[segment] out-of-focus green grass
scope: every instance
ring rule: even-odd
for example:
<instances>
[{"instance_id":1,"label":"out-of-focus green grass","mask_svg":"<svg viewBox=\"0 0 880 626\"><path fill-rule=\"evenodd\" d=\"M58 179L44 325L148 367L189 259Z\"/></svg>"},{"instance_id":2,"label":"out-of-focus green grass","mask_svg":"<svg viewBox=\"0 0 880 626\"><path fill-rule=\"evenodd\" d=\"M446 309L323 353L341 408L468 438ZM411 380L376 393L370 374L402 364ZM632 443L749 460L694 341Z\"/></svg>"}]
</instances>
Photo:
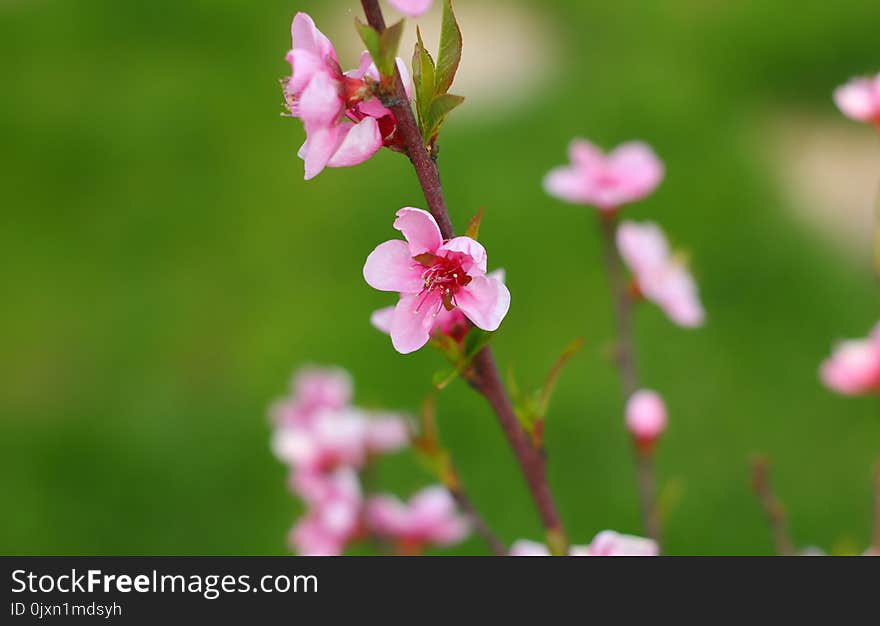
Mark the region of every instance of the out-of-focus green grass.
<instances>
[{"instance_id":1,"label":"out-of-focus green grass","mask_svg":"<svg viewBox=\"0 0 880 626\"><path fill-rule=\"evenodd\" d=\"M284 471L268 453L266 405L283 392L292 369L303 362L339 363L355 375L359 403L415 411L441 361L428 350L403 358L367 322L370 311L391 301L362 283L361 263L375 244L390 237L394 209L424 203L406 158L387 152L354 169L330 170L306 184L295 151L304 136L298 123L278 116L289 21L296 9L314 11L317 19L357 8L357 2L148 2L33 0L0 4L4 75L0 114L0 178L3 305L0 309L0 495L6 510L0 553L283 553L285 533L299 509L284 487ZM879 68L877 2L558 2L526 3L545 13L565 51L556 86L513 115L451 120L444 131L441 167L453 218L460 226L481 205L487 210L481 233L493 266L505 266L514 302L495 347L502 364L513 364L521 382L537 384L562 347L578 334L587 342L560 382L547 429L551 479L572 538L584 542L602 527L639 532L637 506L616 378L607 360L612 324L591 211L561 205L541 193L542 173L563 160L567 140L577 133L607 145L635 137L651 141L667 163L668 178L654 197L630 210L631 217L657 219L691 254L709 316L707 327L692 333L674 327L652 306L637 312L637 330L644 383L666 395L672 424L660 450L659 475L674 500L665 524L670 553L766 553L770 539L747 484L747 459L759 450L773 457L777 490L788 506L794 535L801 544L866 546L868 538L870 469L880 449L877 399L843 399L821 389L815 373L833 338L863 335L877 318L878 292L867 268L853 268L787 217L753 130L764 112L794 106L834 117L829 90L853 74ZM540 534L517 468L486 405L458 383L439 396L441 428L475 502L506 541ZM382 464L379 480L404 494L429 481L406 453ZM458 549L464 554L483 550L475 538Z\"/></svg>"}]
</instances>

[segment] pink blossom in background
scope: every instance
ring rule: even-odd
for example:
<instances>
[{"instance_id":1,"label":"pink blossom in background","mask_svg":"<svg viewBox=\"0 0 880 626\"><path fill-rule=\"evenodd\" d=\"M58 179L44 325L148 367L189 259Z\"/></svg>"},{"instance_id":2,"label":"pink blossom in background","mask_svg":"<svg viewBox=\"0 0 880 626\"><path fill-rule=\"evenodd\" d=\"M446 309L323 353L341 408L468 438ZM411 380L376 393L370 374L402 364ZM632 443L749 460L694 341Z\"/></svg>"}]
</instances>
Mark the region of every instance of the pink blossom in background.
<instances>
[{"instance_id":1,"label":"pink blossom in background","mask_svg":"<svg viewBox=\"0 0 880 626\"><path fill-rule=\"evenodd\" d=\"M473 239L463 236L444 241L434 218L426 211L406 206L397 212L394 228L402 232L406 240L391 240L381 244L368 256L363 271L366 282L378 290L400 292L400 297L388 324L393 347L401 353L413 352L427 343L441 312L458 310L477 327L487 331L495 331L509 310L510 293L502 281L486 274L487 254L483 246Z\"/></svg>"},{"instance_id":2,"label":"pink blossom in background","mask_svg":"<svg viewBox=\"0 0 880 626\"><path fill-rule=\"evenodd\" d=\"M849 395L858 395L880 391L880 324L878 324L868 338L863 339L842 341L836 345L831 356L822 363L820 369L820 378L828 388L839 393Z\"/></svg>"},{"instance_id":3,"label":"pink blossom in background","mask_svg":"<svg viewBox=\"0 0 880 626\"><path fill-rule=\"evenodd\" d=\"M272 441L272 449L279 460L292 467L313 471L328 471L340 466L347 465L361 467L366 459L365 443L367 428L367 423L363 414L355 409L345 409L340 411L322 411L315 415L308 426L289 426L276 429Z\"/></svg>"},{"instance_id":4,"label":"pink blossom in background","mask_svg":"<svg viewBox=\"0 0 880 626\"><path fill-rule=\"evenodd\" d=\"M618 250L624 262L632 273L639 292L647 299L658 305L674 323L684 327L696 327L703 324L705 315L698 293L696 284L684 263L671 253L665 236L660 228L652 222L638 223L627 221L619 225L616 236Z\"/></svg>"},{"instance_id":5,"label":"pink blossom in background","mask_svg":"<svg viewBox=\"0 0 880 626\"><path fill-rule=\"evenodd\" d=\"M606 530L597 534L589 545L579 545L571 546L569 550L569 556L656 556L660 553L658 546L653 540L630 535L621 534L610 530ZM512 546L509 553L510 556L550 556L550 550L543 544L529 540L522 539L515 542Z\"/></svg>"},{"instance_id":6,"label":"pink blossom in background","mask_svg":"<svg viewBox=\"0 0 880 626\"><path fill-rule=\"evenodd\" d=\"M367 52L362 55L359 69L343 74L333 45L317 27L311 17L304 13L297 13L292 22L292 48L286 57L293 71L284 86L285 100L291 116L302 119L307 137L298 153L305 163L305 179L311 179L327 167L340 167L356 165L368 159L384 145L392 145L395 141L396 122L390 111L371 95L364 79L366 75L378 79L378 73ZM398 59L398 65L409 95L411 87L405 65Z\"/></svg>"},{"instance_id":7,"label":"pink blossom in background","mask_svg":"<svg viewBox=\"0 0 880 626\"><path fill-rule=\"evenodd\" d=\"M358 535L360 531L363 502L360 485L355 471L350 468L342 468L330 473L318 473L300 470L292 474L291 487L303 499L307 506L307 511L290 532L289 539L292 548L301 555L330 556L341 554L349 541Z\"/></svg>"},{"instance_id":8,"label":"pink blossom in background","mask_svg":"<svg viewBox=\"0 0 880 626\"><path fill-rule=\"evenodd\" d=\"M665 405L660 395L654 391L643 389L634 393L629 399L626 406L625 415L626 425L639 447L645 451L650 451L651 447L665 430L667 425L667 413Z\"/></svg>"},{"instance_id":9,"label":"pink blossom in background","mask_svg":"<svg viewBox=\"0 0 880 626\"><path fill-rule=\"evenodd\" d=\"M308 423L313 415L323 410L339 410L344 408L350 403L352 396L352 383L350 375L340 368L328 368L304 367L296 373L291 384L291 396L279 402L272 408L271 413L274 423L278 425L294 425Z\"/></svg>"},{"instance_id":10,"label":"pink blossom in background","mask_svg":"<svg viewBox=\"0 0 880 626\"><path fill-rule=\"evenodd\" d=\"M422 489L405 504L395 497L386 495L374 496L367 501L365 518L368 527L376 534L394 539L406 552L417 552L426 545L447 546L460 542L468 535L469 527L465 519L457 512L455 502L447 490L439 485Z\"/></svg>"},{"instance_id":11,"label":"pink blossom in background","mask_svg":"<svg viewBox=\"0 0 880 626\"><path fill-rule=\"evenodd\" d=\"M849 118L859 121L877 124L880 128L880 73L873 77L862 77L853 79L844 85L839 87L834 91L833 98L840 111Z\"/></svg>"},{"instance_id":12,"label":"pink blossom in background","mask_svg":"<svg viewBox=\"0 0 880 626\"><path fill-rule=\"evenodd\" d=\"M401 14L411 17L417 17L422 15L429 10L434 0L388 0L390 5Z\"/></svg>"},{"instance_id":13,"label":"pink blossom in background","mask_svg":"<svg viewBox=\"0 0 880 626\"><path fill-rule=\"evenodd\" d=\"M430 333L432 335L439 333L447 335L461 341L467 333L467 319L458 308L448 311L444 307L435 318ZM375 310L371 316L370 321L375 328L386 334L390 334L391 322L394 314L395 306ZM489 279L496 279L504 283L505 279L505 271L500 268L486 274Z\"/></svg>"},{"instance_id":14,"label":"pink blossom in background","mask_svg":"<svg viewBox=\"0 0 880 626\"><path fill-rule=\"evenodd\" d=\"M607 155L588 141L581 139L574 139L569 146L570 164L552 169L544 179L544 188L547 193L566 202L595 206L603 211L613 211L624 205L641 199L653 192L664 177L664 166L649 146L641 142L629 142L621 145Z\"/></svg>"}]
</instances>

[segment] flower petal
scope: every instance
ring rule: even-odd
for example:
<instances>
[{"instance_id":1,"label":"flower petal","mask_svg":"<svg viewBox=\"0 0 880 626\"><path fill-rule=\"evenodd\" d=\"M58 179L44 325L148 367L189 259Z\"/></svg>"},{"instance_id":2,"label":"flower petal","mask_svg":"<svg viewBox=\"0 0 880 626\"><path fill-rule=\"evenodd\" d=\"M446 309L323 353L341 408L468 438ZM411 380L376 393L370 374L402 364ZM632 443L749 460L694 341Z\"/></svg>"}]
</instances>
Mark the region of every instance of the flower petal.
<instances>
[{"instance_id":1,"label":"flower petal","mask_svg":"<svg viewBox=\"0 0 880 626\"><path fill-rule=\"evenodd\" d=\"M319 174L324 168L338 147L342 137L340 125L327 127L307 128L307 138L297 154L305 161L305 180L310 180Z\"/></svg>"},{"instance_id":2,"label":"flower petal","mask_svg":"<svg viewBox=\"0 0 880 626\"><path fill-rule=\"evenodd\" d=\"M407 240L411 256L413 257L426 252L435 253L443 242L439 227L431 214L424 210L411 207L405 207L397 211L393 227L401 232Z\"/></svg>"},{"instance_id":3,"label":"flower petal","mask_svg":"<svg viewBox=\"0 0 880 626\"><path fill-rule=\"evenodd\" d=\"M344 103L339 94L338 82L325 72L318 72L309 82L303 91L299 100L299 115L308 130L310 126L315 127L322 127L331 125L338 119L343 109Z\"/></svg>"},{"instance_id":4,"label":"flower petal","mask_svg":"<svg viewBox=\"0 0 880 626\"><path fill-rule=\"evenodd\" d=\"M545 177L543 181L543 186L546 193L561 200L571 203L589 203L591 199L588 188L586 186L583 178L574 168L567 166L561 166L551 170Z\"/></svg>"},{"instance_id":5,"label":"flower petal","mask_svg":"<svg viewBox=\"0 0 880 626\"><path fill-rule=\"evenodd\" d=\"M343 137L339 146L326 165L330 167L345 167L359 164L367 160L372 156L382 147L383 143L378 124L375 119L368 117L353 126L348 123L343 123L341 133Z\"/></svg>"},{"instance_id":6,"label":"flower petal","mask_svg":"<svg viewBox=\"0 0 880 626\"><path fill-rule=\"evenodd\" d=\"M316 26L312 18L306 13L300 12L295 15L291 25L292 47L295 49L303 49L323 58L329 57L337 62L337 57L332 44L329 40Z\"/></svg>"},{"instance_id":7,"label":"flower petal","mask_svg":"<svg viewBox=\"0 0 880 626\"><path fill-rule=\"evenodd\" d=\"M383 291L395 291L407 294L416 294L422 289L423 283L420 266L412 260L409 246L403 240L389 240L376 247L367 258L363 271L364 278L369 285L376 289Z\"/></svg>"},{"instance_id":8,"label":"flower petal","mask_svg":"<svg viewBox=\"0 0 880 626\"><path fill-rule=\"evenodd\" d=\"M390 333L393 347L402 354L407 354L419 349L428 342L433 322L433 318L430 313L433 302L420 302L419 294L403 295L395 308L391 323Z\"/></svg>"},{"instance_id":9,"label":"flower petal","mask_svg":"<svg viewBox=\"0 0 880 626\"><path fill-rule=\"evenodd\" d=\"M389 4L400 13L409 17L417 17L423 15L430 7L433 0L389 0Z\"/></svg>"},{"instance_id":10,"label":"flower petal","mask_svg":"<svg viewBox=\"0 0 880 626\"><path fill-rule=\"evenodd\" d=\"M462 265L462 269L467 273L473 276L486 274L487 265L487 254L485 248L477 241L469 237L463 236L450 239L438 249L438 253L442 256L448 256L447 252L459 253L465 256Z\"/></svg>"},{"instance_id":11,"label":"flower petal","mask_svg":"<svg viewBox=\"0 0 880 626\"><path fill-rule=\"evenodd\" d=\"M391 323L395 306L390 306L375 311L371 314L370 321L375 328L386 334L390 334Z\"/></svg>"},{"instance_id":12,"label":"flower petal","mask_svg":"<svg viewBox=\"0 0 880 626\"><path fill-rule=\"evenodd\" d=\"M510 293L506 286L500 281L486 276L475 276L469 284L461 289L456 295L456 302L460 310L478 327L487 331L493 331L497 330L508 311L510 304Z\"/></svg>"}]
</instances>

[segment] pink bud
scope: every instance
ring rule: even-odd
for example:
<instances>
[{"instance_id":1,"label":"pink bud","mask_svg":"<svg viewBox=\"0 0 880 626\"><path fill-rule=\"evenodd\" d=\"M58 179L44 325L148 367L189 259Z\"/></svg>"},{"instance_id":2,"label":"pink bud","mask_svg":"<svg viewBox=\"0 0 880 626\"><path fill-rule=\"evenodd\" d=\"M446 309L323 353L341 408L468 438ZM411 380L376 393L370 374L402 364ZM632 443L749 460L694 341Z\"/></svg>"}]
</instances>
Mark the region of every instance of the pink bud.
<instances>
[{"instance_id":1,"label":"pink bud","mask_svg":"<svg viewBox=\"0 0 880 626\"><path fill-rule=\"evenodd\" d=\"M869 338L843 341L836 345L832 355L821 364L820 371L820 377L826 386L832 390L842 394L851 395L860 395L880 390L880 333L876 327Z\"/></svg>"},{"instance_id":2,"label":"pink bud","mask_svg":"<svg viewBox=\"0 0 880 626\"><path fill-rule=\"evenodd\" d=\"M639 446L648 450L664 431L667 425L667 413L665 405L660 395L654 391L642 389L634 393L627 402L625 419L627 427Z\"/></svg>"},{"instance_id":3,"label":"pink bud","mask_svg":"<svg viewBox=\"0 0 880 626\"><path fill-rule=\"evenodd\" d=\"M855 78L834 91L833 97L836 104L843 114L852 119L863 122L874 123L880 127L880 73L873 77Z\"/></svg>"}]
</instances>

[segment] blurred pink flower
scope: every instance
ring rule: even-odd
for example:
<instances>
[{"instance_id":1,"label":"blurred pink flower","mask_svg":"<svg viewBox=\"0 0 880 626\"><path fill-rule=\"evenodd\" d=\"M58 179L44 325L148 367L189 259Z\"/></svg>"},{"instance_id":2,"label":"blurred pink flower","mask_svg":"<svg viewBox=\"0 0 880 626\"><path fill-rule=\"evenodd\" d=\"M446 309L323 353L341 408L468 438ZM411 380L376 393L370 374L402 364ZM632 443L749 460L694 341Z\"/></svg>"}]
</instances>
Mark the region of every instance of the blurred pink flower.
<instances>
[{"instance_id":1,"label":"blurred pink flower","mask_svg":"<svg viewBox=\"0 0 880 626\"><path fill-rule=\"evenodd\" d=\"M626 406L625 417L626 425L640 449L649 452L656 441L665 430L667 425L667 413L665 405L660 395L654 391L643 389L635 392L629 399Z\"/></svg>"},{"instance_id":2,"label":"blurred pink flower","mask_svg":"<svg viewBox=\"0 0 880 626\"><path fill-rule=\"evenodd\" d=\"M319 368L310 366L302 368L295 374L291 384L291 396L277 403L271 410L273 421L278 425L307 424L315 414L323 410L339 410L348 406L352 397L352 383L350 375L342 368Z\"/></svg>"},{"instance_id":3,"label":"blurred pink flower","mask_svg":"<svg viewBox=\"0 0 880 626\"><path fill-rule=\"evenodd\" d=\"M618 249L623 260L632 272L638 290L644 297L658 305L672 321L683 327L699 327L704 322L705 314L700 302L696 285L684 263L670 252L667 241L662 231L656 224L649 222L641 224L628 221L620 224L616 236Z\"/></svg>"},{"instance_id":4,"label":"blurred pink flower","mask_svg":"<svg viewBox=\"0 0 880 626\"><path fill-rule=\"evenodd\" d=\"M378 290L400 292L400 298L389 320L380 318L380 323L387 322L394 348L402 353L414 352L427 342L441 312L459 310L476 326L484 330L493 331L499 327L509 308L510 294L503 282L486 274L487 255L482 245L468 237L456 237L444 242L435 220L428 212L406 206L397 212L394 228L402 232L406 240L391 240L381 244L368 256L363 271L366 282Z\"/></svg>"},{"instance_id":5,"label":"blurred pink flower","mask_svg":"<svg viewBox=\"0 0 880 626\"><path fill-rule=\"evenodd\" d=\"M458 308L449 311L443 308L434 319L431 334L439 333L447 335L461 341L467 333L467 319ZM370 319L372 325L377 329L386 334L390 334L391 322L394 314L395 306L375 310ZM505 271L500 268L486 274L489 279L496 279L504 283L505 279Z\"/></svg>"},{"instance_id":6,"label":"blurred pink flower","mask_svg":"<svg viewBox=\"0 0 880 626\"><path fill-rule=\"evenodd\" d=\"M571 546L569 550L569 556L656 556L660 553L657 544L652 540L630 535L624 535L608 529L597 534L590 545ZM550 556L550 550L543 544L529 540L522 539L515 542L509 552L509 556Z\"/></svg>"},{"instance_id":7,"label":"blurred pink flower","mask_svg":"<svg viewBox=\"0 0 880 626\"><path fill-rule=\"evenodd\" d=\"M842 341L836 345L831 356L823 362L820 368L820 378L827 387L836 392L849 395L860 395L880 390L880 324L878 324L868 338L863 339Z\"/></svg>"},{"instance_id":8,"label":"blurred pink flower","mask_svg":"<svg viewBox=\"0 0 880 626\"><path fill-rule=\"evenodd\" d=\"M550 171L544 179L544 189L548 194L570 203L592 205L604 211L613 211L624 205L641 199L653 192L663 178L664 172L663 164L647 144L640 142L626 142L607 155L588 141L581 139L574 139L569 146L570 165L558 167Z\"/></svg>"},{"instance_id":9,"label":"blurred pink flower","mask_svg":"<svg viewBox=\"0 0 880 626\"><path fill-rule=\"evenodd\" d=\"M309 471L298 471L292 474L291 486L307 504L307 511L292 529L289 538L292 548L301 555L331 556L341 554L348 542L359 534L363 502L360 485L355 471L350 468L341 468L331 473L317 473Z\"/></svg>"},{"instance_id":10,"label":"blurred pink flower","mask_svg":"<svg viewBox=\"0 0 880 626\"><path fill-rule=\"evenodd\" d=\"M413 496L408 503L403 503L395 497L384 495L374 496L367 501L365 517L368 527L377 534L395 539L406 552L417 552L427 544L446 546L459 542L467 536L469 528L464 518L457 513L455 502L446 489L440 486L434 486L423 489Z\"/></svg>"},{"instance_id":11,"label":"blurred pink flower","mask_svg":"<svg viewBox=\"0 0 880 626\"><path fill-rule=\"evenodd\" d=\"M307 137L298 153L305 163L305 179L311 179L327 167L340 167L356 165L368 159L384 145L393 145L395 141L396 121L390 111L371 95L364 76L378 79L379 75L367 52L362 55L359 69L343 74L334 47L327 37L318 29L310 16L304 13L296 13L291 26L293 46L286 58L291 65L292 74L284 86L285 100L291 115L302 120ZM411 87L405 65L398 58L398 66L409 96Z\"/></svg>"},{"instance_id":12,"label":"blurred pink flower","mask_svg":"<svg viewBox=\"0 0 880 626\"><path fill-rule=\"evenodd\" d=\"M880 128L880 72L876 76L855 78L835 90L833 96L834 101L842 113L852 119L863 122L874 123Z\"/></svg>"},{"instance_id":13,"label":"blurred pink flower","mask_svg":"<svg viewBox=\"0 0 880 626\"><path fill-rule=\"evenodd\" d=\"M433 0L388 0L390 5L401 14L411 17L416 17L420 16L429 10L432 4Z\"/></svg>"}]
</instances>

